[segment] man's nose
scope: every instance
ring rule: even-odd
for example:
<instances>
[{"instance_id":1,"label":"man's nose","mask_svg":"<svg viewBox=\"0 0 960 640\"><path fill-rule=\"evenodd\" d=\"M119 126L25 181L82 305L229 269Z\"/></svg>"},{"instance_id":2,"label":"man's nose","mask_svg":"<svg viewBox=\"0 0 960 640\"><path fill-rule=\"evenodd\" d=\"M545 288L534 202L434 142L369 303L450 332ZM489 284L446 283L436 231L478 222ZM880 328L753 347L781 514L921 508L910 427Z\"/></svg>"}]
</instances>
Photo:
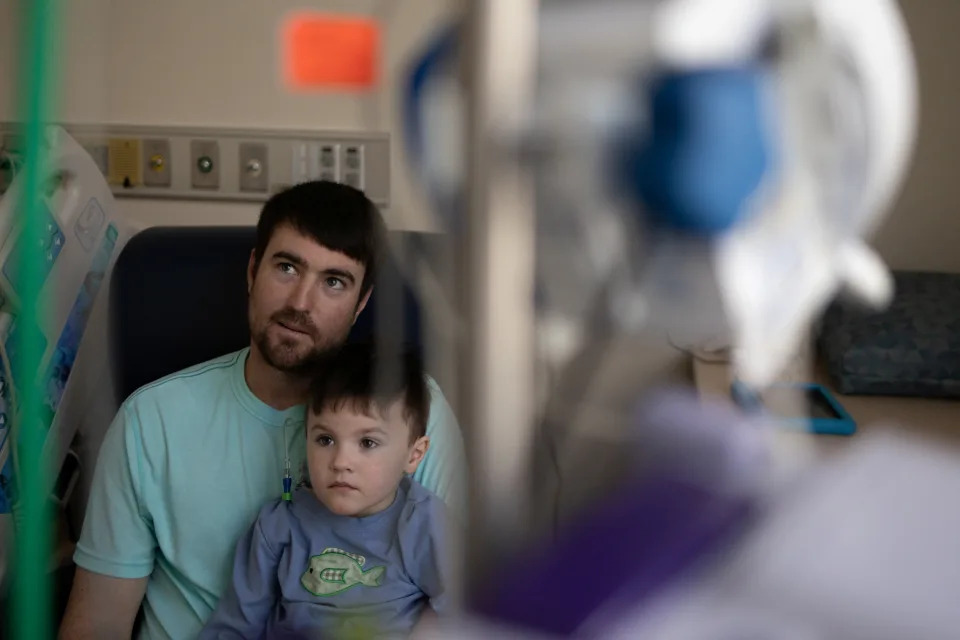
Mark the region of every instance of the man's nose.
<instances>
[{"instance_id":1,"label":"man's nose","mask_svg":"<svg viewBox=\"0 0 960 640\"><path fill-rule=\"evenodd\" d=\"M290 293L288 301L288 306L299 311L310 311L313 301L313 288L308 279L301 279Z\"/></svg>"}]
</instances>

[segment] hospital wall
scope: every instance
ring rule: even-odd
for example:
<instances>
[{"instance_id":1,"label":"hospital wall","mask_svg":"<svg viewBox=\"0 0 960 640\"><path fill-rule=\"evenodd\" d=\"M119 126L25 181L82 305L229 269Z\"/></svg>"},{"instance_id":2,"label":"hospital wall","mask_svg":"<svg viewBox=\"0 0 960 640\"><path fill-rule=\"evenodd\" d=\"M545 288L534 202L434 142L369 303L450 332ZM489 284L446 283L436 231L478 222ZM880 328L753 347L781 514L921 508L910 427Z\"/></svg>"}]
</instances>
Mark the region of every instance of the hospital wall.
<instances>
[{"instance_id":1,"label":"hospital wall","mask_svg":"<svg viewBox=\"0 0 960 640\"><path fill-rule=\"evenodd\" d=\"M85 0L57 3L62 9L63 53L62 86L58 88L59 119L72 123L237 127L315 130L378 130L392 133L391 206L386 214L391 227L422 230L432 228L424 200L403 159L397 92L411 53L423 44L455 9L458 0L278 0L238 3L234 0L171 0L155 3L114 0ZM377 15L385 26L381 90L362 95L339 93L292 94L279 84L277 27L282 17L295 8ZM125 216L141 224L246 224L255 222L259 204L122 199L120 205ZM17 24L14 3L3 2L0 11L0 120L12 120L16 112L14 88Z\"/></svg>"},{"instance_id":2,"label":"hospital wall","mask_svg":"<svg viewBox=\"0 0 960 640\"><path fill-rule=\"evenodd\" d=\"M960 177L957 172L960 162L960 82L956 71L956 62L960 56L960 3L956 0L902 0L900 3L913 41L920 83L920 123L914 161L899 198L891 213L874 238L874 245L893 268L960 272Z\"/></svg>"},{"instance_id":3,"label":"hospital wall","mask_svg":"<svg viewBox=\"0 0 960 640\"><path fill-rule=\"evenodd\" d=\"M244 3L241 11L233 0L169 0L160 4L119 0L87 0L63 3L63 81L59 89L60 118L69 122L311 129L380 129L392 133L392 205L386 215L392 227L422 229L433 227L424 198L403 158L397 92L402 66L417 47L453 12L458 0L284 0ZM960 271L960 181L954 175L960 159L960 87L952 64L960 54L960 3L955 0L904 0L901 4L915 47L920 81L920 126L914 162L901 194L886 221L875 234L874 243L885 259L896 268ZM367 96L336 94L290 95L277 81L276 23L289 9L303 8L374 13L384 18L385 32L384 80L381 91ZM120 202L126 216L143 224L233 224L254 222L258 208L255 204L128 200ZM18 31L12 2L0 3L0 109L0 119L11 119L15 113L13 82Z\"/></svg>"}]
</instances>

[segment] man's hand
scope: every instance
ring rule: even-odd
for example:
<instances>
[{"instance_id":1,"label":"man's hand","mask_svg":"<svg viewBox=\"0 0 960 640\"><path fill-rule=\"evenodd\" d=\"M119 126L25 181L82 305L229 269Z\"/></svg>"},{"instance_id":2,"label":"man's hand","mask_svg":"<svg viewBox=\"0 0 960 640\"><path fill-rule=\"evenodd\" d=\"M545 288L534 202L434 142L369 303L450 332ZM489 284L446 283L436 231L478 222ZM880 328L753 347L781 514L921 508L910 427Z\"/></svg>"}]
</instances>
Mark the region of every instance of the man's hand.
<instances>
[{"instance_id":1,"label":"man's hand","mask_svg":"<svg viewBox=\"0 0 960 640\"><path fill-rule=\"evenodd\" d=\"M60 640L110 640L129 639L146 589L148 578L127 579L111 577L91 572L78 567L59 635Z\"/></svg>"}]
</instances>

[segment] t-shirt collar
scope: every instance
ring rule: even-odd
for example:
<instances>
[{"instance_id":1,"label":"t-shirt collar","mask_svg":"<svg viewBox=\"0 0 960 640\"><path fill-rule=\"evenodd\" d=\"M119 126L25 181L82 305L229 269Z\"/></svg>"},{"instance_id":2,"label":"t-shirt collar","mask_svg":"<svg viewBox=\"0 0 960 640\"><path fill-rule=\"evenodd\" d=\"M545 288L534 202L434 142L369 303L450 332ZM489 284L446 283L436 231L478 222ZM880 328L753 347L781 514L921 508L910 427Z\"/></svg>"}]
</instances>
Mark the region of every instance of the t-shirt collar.
<instances>
[{"instance_id":1,"label":"t-shirt collar","mask_svg":"<svg viewBox=\"0 0 960 640\"><path fill-rule=\"evenodd\" d=\"M248 385L245 378L245 364L249 354L250 348L246 346L240 353L233 366L231 376L233 391L239 403L250 413L265 423L275 426L281 426L293 424L302 424L305 419L305 405L296 405L284 410L278 410L266 404L253 394Z\"/></svg>"}]
</instances>

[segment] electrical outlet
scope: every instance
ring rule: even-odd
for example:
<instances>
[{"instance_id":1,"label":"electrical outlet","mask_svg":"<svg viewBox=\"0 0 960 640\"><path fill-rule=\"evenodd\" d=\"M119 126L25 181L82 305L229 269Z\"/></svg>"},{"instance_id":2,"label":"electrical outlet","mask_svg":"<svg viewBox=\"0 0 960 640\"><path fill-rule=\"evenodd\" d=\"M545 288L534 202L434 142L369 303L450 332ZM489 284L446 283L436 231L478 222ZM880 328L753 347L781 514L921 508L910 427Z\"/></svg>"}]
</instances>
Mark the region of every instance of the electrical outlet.
<instances>
[{"instance_id":1,"label":"electrical outlet","mask_svg":"<svg viewBox=\"0 0 960 640\"><path fill-rule=\"evenodd\" d=\"M364 186L364 149L362 145L352 144L343 146L341 157L341 182L347 185L358 189L363 190Z\"/></svg>"},{"instance_id":2,"label":"electrical outlet","mask_svg":"<svg viewBox=\"0 0 960 640\"><path fill-rule=\"evenodd\" d=\"M149 187L171 187L171 156L169 140L165 139L148 139L143 141L142 152L144 170L143 175L143 185Z\"/></svg>"},{"instance_id":3,"label":"electrical outlet","mask_svg":"<svg viewBox=\"0 0 960 640\"><path fill-rule=\"evenodd\" d=\"M319 163L322 171L331 171L336 172L337 168L337 163L338 149L339 145L335 144L323 144L320 146L319 157Z\"/></svg>"},{"instance_id":4,"label":"electrical outlet","mask_svg":"<svg viewBox=\"0 0 960 640\"><path fill-rule=\"evenodd\" d=\"M193 188L202 189L219 189L220 183L220 168L219 147L216 140L191 140L190 148L191 152L191 183Z\"/></svg>"},{"instance_id":5,"label":"electrical outlet","mask_svg":"<svg viewBox=\"0 0 960 640\"><path fill-rule=\"evenodd\" d=\"M344 171L362 171L363 163L363 147L359 145L345 145L343 152L343 167Z\"/></svg>"},{"instance_id":6,"label":"electrical outlet","mask_svg":"<svg viewBox=\"0 0 960 640\"><path fill-rule=\"evenodd\" d=\"M239 183L241 191L254 192L267 192L269 181L268 149L266 143L241 143L239 153Z\"/></svg>"},{"instance_id":7,"label":"electrical outlet","mask_svg":"<svg viewBox=\"0 0 960 640\"><path fill-rule=\"evenodd\" d=\"M339 179L339 144L331 143L321 143L318 150L317 159L318 170L315 177L321 180L335 182Z\"/></svg>"}]
</instances>

